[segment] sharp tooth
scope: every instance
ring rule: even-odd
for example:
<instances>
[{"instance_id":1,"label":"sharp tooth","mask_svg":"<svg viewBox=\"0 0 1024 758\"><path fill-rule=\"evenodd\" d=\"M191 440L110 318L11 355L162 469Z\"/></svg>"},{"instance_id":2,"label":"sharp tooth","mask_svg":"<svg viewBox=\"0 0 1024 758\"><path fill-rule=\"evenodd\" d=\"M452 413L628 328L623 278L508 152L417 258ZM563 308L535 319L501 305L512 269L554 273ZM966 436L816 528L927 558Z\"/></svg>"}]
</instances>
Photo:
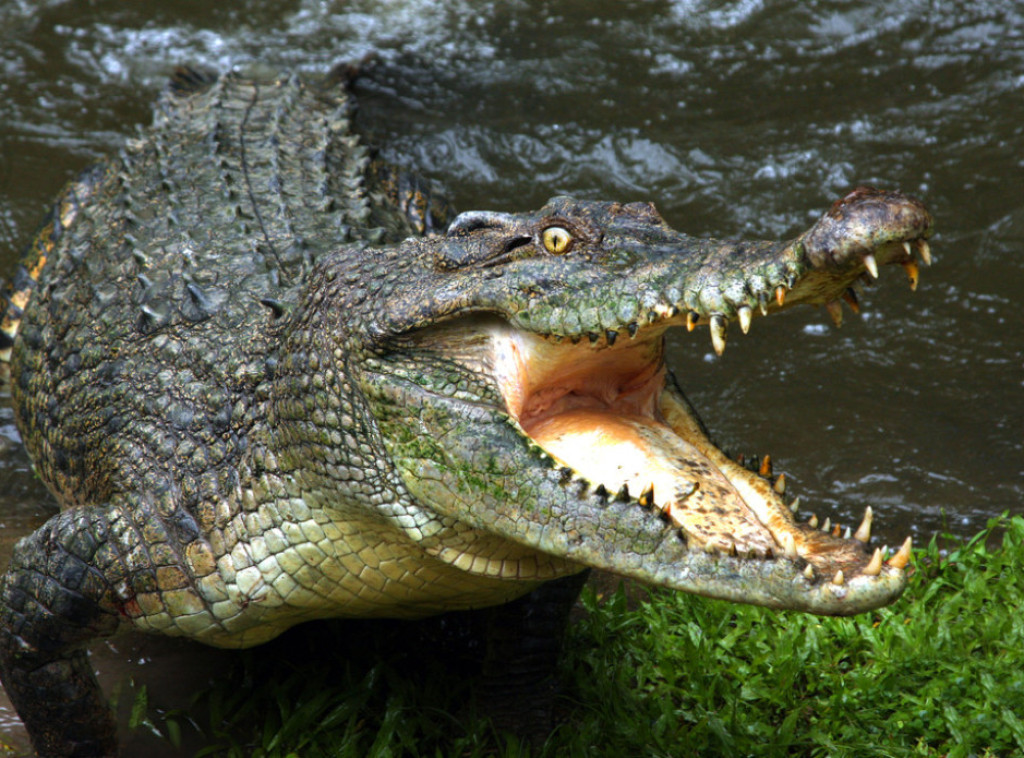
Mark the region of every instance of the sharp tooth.
<instances>
[{"instance_id":1,"label":"sharp tooth","mask_svg":"<svg viewBox=\"0 0 1024 758\"><path fill-rule=\"evenodd\" d=\"M842 297L852 311L856 314L860 314L860 308L856 293L853 289L848 288L844 293Z\"/></svg>"},{"instance_id":2,"label":"sharp tooth","mask_svg":"<svg viewBox=\"0 0 1024 758\"><path fill-rule=\"evenodd\" d=\"M785 493L786 485L785 473L779 475L774 484L773 488L775 492L781 495Z\"/></svg>"},{"instance_id":3,"label":"sharp tooth","mask_svg":"<svg viewBox=\"0 0 1024 758\"><path fill-rule=\"evenodd\" d=\"M805 568L803 573L804 577L808 580L814 580L814 571L812 565L808 564Z\"/></svg>"},{"instance_id":4,"label":"sharp tooth","mask_svg":"<svg viewBox=\"0 0 1024 758\"><path fill-rule=\"evenodd\" d=\"M849 540L851 539L851 531L850 527L847 527L844 532L843 535L844 539ZM837 525L837 529L838 531L838 527Z\"/></svg>"},{"instance_id":5,"label":"sharp tooth","mask_svg":"<svg viewBox=\"0 0 1024 758\"><path fill-rule=\"evenodd\" d=\"M871 274L872 278L877 279L879 278L878 267L875 257L870 253L864 256L863 261L866 270Z\"/></svg>"},{"instance_id":6,"label":"sharp tooth","mask_svg":"<svg viewBox=\"0 0 1024 758\"><path fill-rule=\"evenodd\" d=\"M913 255L912 249L909 241L903 241L902 244L903 248L905 251L906 255L912 259Z\"/></svg>"},{"instance_id":7,"label":"sharp tooth","mask_svg":"<svg viewBox=\"0 0 1024 758\"><path fill-rule=\"evenodd\" d=\"M759 301L759 306L763 316L767 316L769 304L767 295L763 292L761 292L758 297Z\"/></svg>"},{"instance_id":8,"label":"sharp tooth","mask_svg":"<svg viewBox=\"0 0 1024 758\"><path fill-rule=\"evenodd\" d=\"M775 297L776 301L781 308L784 304L786 294L786 290L785 286L780 284L776 287L775 292Z\"/></svg>"},{"instance_id":9,"label":"sharp tooth","mask_svg":"<svg viewBox=\"0 0 1024 758\"><path fill-rule=\"evenodd\" d=\"M676 517L676 504L672 502L666 503L661 511L662 516L668 520L672 525L678 528L682 528L684 524L680 519Z\"/></svg>"},{"instance_id":10,"label":"sharp tooth","mask_svg":"<svg viewBox=\"0 0 1024 758\"><path fill-rule=\"evenodd\" d=\"M772 476L773 469L770 455L765 455L762 460L759 471L760 476L768 478Z\"/></svg>"},{"instance_id":11,"label":"sharp tooth","mask_svg":"<svg viewBox=\"0 0 1024 758\"><path fill-rule=\"evenodd\" d=\"M711 317L710 324L710 330L712 345L717 355L721 356L724 353L726 341L726 323L723 316L716 314Z\"/></svg>"},{"instance_id":12,"label":"sharp tooth","mask_svg":"<svg viewBox=\"0 0 1024 758\"><path fill-rule=\"evenodd\" d=\"M929 244L925 239L918 239L916 242L919 253L924 263L930 266L932 263L932 258Z\"/></svg>"},{"instance_id":13,"label":"sharp tooth","mask_svg":"<svg viewBox=\"0 0 1024 758\"><path fill-rule=\"evenodd\" d=\"M789 559L794 559L798 557L796 544L794 536L788 532L783 532L780 539L780 544L782 547L784 556Z\"/></svg>"},{"instance_id":14,"label":"sharp tooth","mask_svg":"<svg viewBox=\"0 0 1024 758\"><path fill-rule=\"evenodd\" d=\"M899 569L905 568L911 556L912 538L908 537L903 544L898 552L887 561L887 565Z\"/></svg>"},{"instance_id":15,"label":"sharp tooth","mask_svg":"<svg viewBox=\"0 0 1024 758\"><path fill-rule=\"evenodd\" d=\"M641 494L638 500L639 504L644 507L651 507L654 503L654 487L652 482Z\"/></svg>"},{"instance_id":16,"label":"sharp tooth","mask_svg":"<svg viewBox=\"0 0 1024 758\"><path fill-rule=\"evenodd\" d=\"M909 260L902 263L908 278L912 291L916 291L919 279L919 269L916 262L913 260Z\"/></svg>"},{"instance_id":17,"label":"sharp tooth","mask_svg":"<svg viewBox=\"0 0 1024 758\"><path fill-rule=\"evenodd\" d=\"M822 527L822 531L828 533L831 528L831 524L830 517L826 517L825 521Z\"/></svg>"},{"instance_id":18,"label":"sharp tooth","mask_svg":"<svg viewBox=\"0 0 1024 758\"><path fill-rule=\"evenodd\" d=\"M873 517L873 510L869 505L865 510L864 518L854 535L854 538L866 544L870 540L871 532L871 528Z\"/></svg>"},{"instance_id":19,"label":"sharp tooth","mask_svg":"<svg viewBox=\"0 0 1024 758\"><path fill-rule=\"evenodd\" d=\"M842 326L843 314L840 303L836 300L826 302L825 306L827 311L833 322L837 328Z\"/></svg>"},{"instance_id":20,"label":"sharp tooth","mask_svg":"<svg viewBox=\"0 0 1024 758\"><path fill-rule=\"evenodd\" d=\"M876 576L881 573L882 561L882 554L881 549L876 548L871 559L865 568L864 568L862 573L869 576Z\"/></svg>"},{"instance_id":21,"label":"sharp tooth","mask_svg":"<svg viewBox=\"0 0 1024 758\"><path fill-rule=\"evenodd\" d=\"M839 586L844 585L845 579L843 571L841 569L837 571L832 580L832 584Z\"/></svg>"},{"instance_id":22,"label":"sharp tooth","mask_svg":"<svg viewBox=\"0 0 1024 758\"><path fill-rule=\"evenodd\" d=\"M613 345L617 338L618 334L615 330L608 329L606 332L606 337L608 345L611 346Z\"/></svg>"},{"instance_id":23,"label":"sharp tooth","mask_svg":"<svg viewBox=\"0 0 1024 758\"><path fill-rule=\"evenodd\" d=\"M628 502L630 499L630 495L628 487L628 484L624 483L618 491L616 495L616 500L623 502Z\"/></svg>"},{"instance_id":24,"label":"sharp tooth","mask_svg":"<svg viewBox=\"0 0 1024 758\"><path fill-rule=\"evenodd\" d=\"M630 322L626 327L630 338L634 338L640 328L636 322Z\"/></svg>"},{"instance_id":25,"label":"sharp tooth","mask_svg":"<svg viewBox=\"0 0 1024 758\"><path fill-rule=\"evenodd\" d=\"M792 513L795 514L798 512L800 504L800 497L796 497L789 506Z\"/></svg>"},{"instance_id":26,"label":"sharp tooth","mask_svg":"<svg viewBox=\"0 0 1024 758\"><path fill-rule=\"evenodd\" d=\"M739 308L737 314L742 333L747 334L750 328L752 317L752 309L748 306L744 305Z\"/></svg>"},{"instance_id":27,"label":"sharp tooth","mask_svg":"<svg viewBox=\"0 0 1024 758\"><path fill-rule=\"evenodd\" d=\"M808 521L808 525L812 528L817 528L819 523L816 514L812 514L812 515Z\"/></svg>"},{"instance_id":28,"label":"sharp tooth","mask_svg":"<svg viewBox=\"0 0 1024 758\"><path fill-rule=\"evenodd\" d=\"M694 311L688 311L686 318L686 327L688 332L692 332L695 328L697 324L699 319L699 315Z\"/></svg>"},{"instance_id":29,"label":"sharp tooth","mask_svg":"<svg viewBox=\"0 0 1024 758\"><path fill-rule=\"evenodd\" d=\"M839 538L842 532L841 525L837 523L834 526L830 535L836 538Z\"/></svg>"}]
</instances>

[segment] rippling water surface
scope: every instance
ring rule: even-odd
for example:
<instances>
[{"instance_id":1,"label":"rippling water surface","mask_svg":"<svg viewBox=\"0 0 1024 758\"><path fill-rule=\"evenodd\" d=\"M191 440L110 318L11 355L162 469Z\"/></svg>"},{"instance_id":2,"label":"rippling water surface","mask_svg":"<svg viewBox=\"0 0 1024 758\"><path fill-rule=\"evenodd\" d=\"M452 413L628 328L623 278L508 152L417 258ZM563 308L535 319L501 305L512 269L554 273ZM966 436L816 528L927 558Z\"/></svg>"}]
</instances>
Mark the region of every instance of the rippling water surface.
<instances>
[{"instance_id":1,"label":"rippling water surface","mask_svg":"<svg viewBox=\"0 0 1024 758\"><path fill-rule=\"evenodd\" d=\"M1024 326L1019 299L1024 291L1024 12L1013 2L755 2L576 0L484 3L393 0L351 2L149 3L145 10L125 3L9 0L0 6L0 270L9 271L53 194L73 175L148 121L150 104L176 64L323 72L337 61L373 59L358 87L361 126L391 159L442 182L460 209L528 210L557 193L621 200L653 200L673 226L705 236L783 237L799 233L838 196L859 183L896 187L925 198L937 216L936 265L923 271L918 293L893 271L863 297L864 313L835 330L825 314L808 309L756 323L749 337L734 332L724 357L714 357L705 329L673 338L673 362L684 386L718 439L737 451L770 453L807 507L852 522L869 503L880 513L882 538L895 541L908 531L925 540L939 530L971 534L995 514L1024 511ZM46 517L52 508L21 450L6 397L0 397L0 538L1 562L11 539Z\"/></svg>"}]
</instances>

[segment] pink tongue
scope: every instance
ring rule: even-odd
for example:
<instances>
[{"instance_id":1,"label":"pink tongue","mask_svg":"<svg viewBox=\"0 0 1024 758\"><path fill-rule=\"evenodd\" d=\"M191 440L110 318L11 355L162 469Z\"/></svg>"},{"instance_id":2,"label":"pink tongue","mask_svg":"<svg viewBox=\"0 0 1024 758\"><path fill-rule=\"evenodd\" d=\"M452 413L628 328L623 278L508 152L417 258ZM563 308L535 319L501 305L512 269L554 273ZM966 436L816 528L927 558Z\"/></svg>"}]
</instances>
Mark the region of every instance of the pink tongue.
<instances>
[{"instance_id":1,"label":"pink tongue","mask_svg":"<svg viewBox=\"0 0 1024 758\"><path fill-rule=\"evenodd\" d=\"M668 427L641 416L618 414L580 407L539 421L529 429L530 435L541 447L591 482L603 484L612 494L626 484L634 498L653 486L655 506L665 512L676 526L684 530L689 545L731 553L764 555L777 549L775 541L727 478L700 452Z\"/></svg>"}]
</instances>

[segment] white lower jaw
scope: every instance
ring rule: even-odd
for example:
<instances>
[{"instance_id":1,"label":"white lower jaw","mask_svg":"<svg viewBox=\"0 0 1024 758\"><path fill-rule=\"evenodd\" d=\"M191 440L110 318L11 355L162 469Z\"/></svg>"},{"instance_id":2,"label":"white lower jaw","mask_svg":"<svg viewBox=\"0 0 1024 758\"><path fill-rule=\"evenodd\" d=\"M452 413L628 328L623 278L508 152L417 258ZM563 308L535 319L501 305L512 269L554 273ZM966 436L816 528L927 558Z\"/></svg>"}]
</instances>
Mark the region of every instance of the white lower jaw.
<instances>
[{"instance_id":1,"label":"white lower jaw","mask_svg":"<svg viewBox=\"0 0 1024 758\"><path fill-rule=\"evenodd\" d=\"M731 554L766 556L779 550L778 546L732 483L699 451L665 424L646 417L578 408L547 418L530 429L531 436L540 446L593 483L602 483L609 492L618 492L624 484L634 497L641 496L648 505L653 505L665 513L674 525L682 529L690 547Z\"/></svg>"},{"instance_id":2,"label":"white lower jaw","mask_svg":"<svg viewBox=\"0 0 1024 758\"><path fill-rule=\"evenodd\" d=\"M774 542L780 545L784 534L793 536L797 526L789 509L772 487L769 481L755 474L727 456L710 442L684 400L669 387L660 396L659 410L669 426L681 437L689 441L730 483L760 525L769 531ZM798 555L803 556L806 551L803 541L795 534Z\"/></svg>"},{"instance_id":3,"label":"white lower jaw","mask_svg":"<svg viewBox=\"0 0 1024 758\"><path fill-rule=\"evenodd\" d=\"M659 412L676 433L690 442L731 484L745 505L777 544L783 555L789 558L803 558L818 568L831 572L835 570L830 563L839 540L825 533L796 522L790 509L768 480L750 471L727 456L710 442L684 399L669 386L660 397ZM868 529L859 539L865 543L869 537L870 519L857 530ZM848 545L857 543L845 539Z\"/></svg>"}]
</instances>

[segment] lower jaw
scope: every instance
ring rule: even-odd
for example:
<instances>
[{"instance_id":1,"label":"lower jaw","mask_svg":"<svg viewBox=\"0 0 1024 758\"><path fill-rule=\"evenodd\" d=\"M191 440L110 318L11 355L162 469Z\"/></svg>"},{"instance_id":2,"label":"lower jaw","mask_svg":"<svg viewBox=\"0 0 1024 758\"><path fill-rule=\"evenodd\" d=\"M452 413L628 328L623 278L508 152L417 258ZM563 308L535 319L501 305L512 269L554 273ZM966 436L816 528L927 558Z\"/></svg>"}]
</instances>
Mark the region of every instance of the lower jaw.
<instances>
[{"instance_id":1,"label":"lower jaw","mask_svg":"<svg viewBox=\"0 0 1024 758\"><path fill-rule=\"evenodd\" d=\"M669 522L683 531L689 547L732 555L768 557L782 550L771 529L790 527L788 510L766 482L729 459L710 443L682 399L669 389L664 389L654 416L618 412L604 408L574 408L533 422L527 432L542 448L586 479L616 494L624 487L645 506L656 507Z\"/></svg>"}]
</instances>

